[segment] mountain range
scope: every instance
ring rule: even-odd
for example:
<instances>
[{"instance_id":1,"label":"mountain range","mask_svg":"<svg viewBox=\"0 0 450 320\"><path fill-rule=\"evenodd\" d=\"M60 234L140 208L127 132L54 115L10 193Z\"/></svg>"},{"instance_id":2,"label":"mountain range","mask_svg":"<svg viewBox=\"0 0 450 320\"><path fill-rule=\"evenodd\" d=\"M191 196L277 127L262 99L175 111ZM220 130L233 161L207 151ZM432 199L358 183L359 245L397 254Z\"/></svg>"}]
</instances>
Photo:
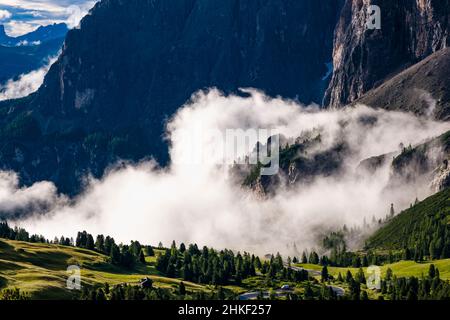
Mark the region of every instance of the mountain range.
<instances>
[{"instance_id":1,"label":"mountain range","mask_svg":"<svg viewBox=\"0 0 450 320\"><path fill-rule=\"evenodd\" d=\"M450 130L450 59L449 36L450 0L106 0L100 0L76 29L68 31L65 25L47 26L18 38L8 37L0 27L0 80L40 66L45 55L62 49L39 90L26 97L0 102L0 299L166 300L219 299L353 300L448 300L450 296ZM195 99L193 93L211 88L235 97L213 100L214 107L245 101L253 116L266 119L266 106L269 115L298 136L280 136L279 172L274 176L261 176L262 164L234 164L223 176L215 166L199 172L170 162L164 128L178 110ZM381 7L381 29L366 28L369 4ZM70 287L71 270L82 275L80 291ZM187 243L190 238L217 244L218 250ZM110 165L146 162L109 173ZM69 233L53 239L26 231L48 233ZM219 109L219 118L228 124L228 113ZM237 115L251 123L244 107ZM116 234L91 234L89 228ZM70 233L81 226L75 240ZM290 257L269 253L274 249ZM240 87L262 90L265 95ZM193 115L186 122L197 124ZM156 159L163 170L148 159ZM250 109L263 100L258 109Z\"/></svg>"},{"instance_id":2,"label":"mountain range","mask_svg":"<svg viewBox=\"0 0 450 320\"><path fill-rule=\"evenodd\" d=\"M40 43L56 39L64 38L68 31L68 26L64 23L56 23L51 25L38 27L37 29L33 31L23 35L15 37L8 36L3 25L0 25L0 45L5 46L17 46L31 44L36 42L40 42Z\"/></svg>"}]
</instances>

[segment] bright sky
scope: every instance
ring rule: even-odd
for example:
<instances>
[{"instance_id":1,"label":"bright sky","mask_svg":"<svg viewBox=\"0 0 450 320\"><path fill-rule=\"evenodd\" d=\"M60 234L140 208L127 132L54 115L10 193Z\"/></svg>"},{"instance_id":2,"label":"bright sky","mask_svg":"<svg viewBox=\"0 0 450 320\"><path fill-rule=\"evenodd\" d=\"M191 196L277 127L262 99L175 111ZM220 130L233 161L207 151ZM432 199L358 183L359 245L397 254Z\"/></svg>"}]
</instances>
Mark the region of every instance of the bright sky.
<instances>
[{"instance_id":1,"label":"bright sky","mask_svg":"<svg viewBox=\"0 0 450 320\"><path fill-rule=\"evenodd\" d=\"M67 23L71 28L77 26L80 20L88 11L95 4L96 0L0 0L0 24L4 25L8 35L12 36L16 36L30 32L42 25L46 25L63 22Z\"/></svg>"}]
</instances>

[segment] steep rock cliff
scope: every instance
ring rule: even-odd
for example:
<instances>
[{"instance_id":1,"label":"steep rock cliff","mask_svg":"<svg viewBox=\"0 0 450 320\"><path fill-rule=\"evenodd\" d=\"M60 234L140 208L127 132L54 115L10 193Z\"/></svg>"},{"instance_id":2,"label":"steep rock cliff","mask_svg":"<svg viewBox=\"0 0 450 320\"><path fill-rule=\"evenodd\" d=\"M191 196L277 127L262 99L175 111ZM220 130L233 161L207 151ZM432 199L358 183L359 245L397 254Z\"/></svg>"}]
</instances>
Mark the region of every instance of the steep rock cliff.
<instances>
[{"instance_id":1,"label":"steep rock cliff","mask_svg":"<svg viewBox=\"0 0 450 320\"><path fill-rule=\"evenodd\" d=\"M450 0L405 0L401 1L383 0L346 0L335 33L333 59L334 69L332 78L324 99L324 105L335 107L345 105L360 97L369 90L379 85L393 75L416 63L436 51L448 46L450 42L450 36L449 32ZM367 9L369 5L378 5L381 10L381 29L369 29L366 24L369 16Z\"/></svg>"},{"instance_id":2,"label":"steep rock cliff","mask_svg":"<svg viewBox=\"0 0 450 320\"><path fill-rule=\"evenodd\" d=\"M405 111L414 113L418 115L446 121L450 120L450 78L449 74L450 70L450 48L446 48L436 52L418 63L396 75L381 85L369 91L361 97L354 101L352 104L356 104L361 103L376 108L382 108L388 110Z\"/></svg>"}]
</instances>

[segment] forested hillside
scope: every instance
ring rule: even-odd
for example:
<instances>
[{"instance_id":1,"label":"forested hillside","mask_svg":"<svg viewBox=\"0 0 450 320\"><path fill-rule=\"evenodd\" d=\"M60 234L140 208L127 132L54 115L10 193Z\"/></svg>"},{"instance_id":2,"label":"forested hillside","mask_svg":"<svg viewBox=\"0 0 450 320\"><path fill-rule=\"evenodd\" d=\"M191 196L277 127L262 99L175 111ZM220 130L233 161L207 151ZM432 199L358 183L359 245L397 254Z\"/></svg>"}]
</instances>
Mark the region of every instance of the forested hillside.
<instances>
[{"instance_id":1,"label":"forested hillside","mask_svg":"<svg viewBox=\"0 0 450 320\"><path fill-rule=\"evenodd\" d=\"M420 202L396 216L388 223L377 231L373 236L368 239L367 244L367 248L398 249L405 249L405 258L410 259L421 260L425 257L433 259L446 258L450 257L450 189L446 189Z\"/></svg>"}]
</instances>

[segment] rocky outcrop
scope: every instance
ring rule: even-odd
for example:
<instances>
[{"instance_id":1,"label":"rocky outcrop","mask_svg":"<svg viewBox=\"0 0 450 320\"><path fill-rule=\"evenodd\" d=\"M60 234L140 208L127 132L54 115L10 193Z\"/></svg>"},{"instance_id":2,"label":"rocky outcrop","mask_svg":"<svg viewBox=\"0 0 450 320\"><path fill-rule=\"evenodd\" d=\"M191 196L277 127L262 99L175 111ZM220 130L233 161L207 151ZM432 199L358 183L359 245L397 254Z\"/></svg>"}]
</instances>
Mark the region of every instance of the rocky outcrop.
<instances>
[{"instance_id":1,"label":"rocky outcrop","mask_svg":"<svg viewBox=\"0 0 450 320\"><path fill-rule=\"evenodd\" d=\"M276 175L264 176L260 176L260 166L249 166L246 171L241 169L238 175L244 186L248 187L260 198L273 196L278 191L283 188L289 188L299 186L306 186L311 184L319 177L327 177L339 173L343 168L344 161L345 157L349 155L350 151L346 143L337 143L327 148L322 148L320 134L312 139L297 138L293 144L285 147L280 150L280 164L279 171Z\"/></svg>"},{"instance_id":2,"label":"rocky outcrop","mask_svg":"<svg viewBox=\"0 0 450 320\"><path fill-rule=\"evenodd\" d=\"M26 184L41 179L54 181L62 192L76 192L82 177L89 173L97 177L102 175L106 167L120 159L137 160L147 157L153 157L163 164L167 162L167 147L163 139L165 121L199 89L215 87L226 92L234 92L240 87L253 87L263 90L269 95L297 99L305 103L321 101L327 82L324 78L331 55L334 27L343 1L315 0L284 1L280 0L224 1L196 0L103 0L82 20L80 29L71 30L67 35L62 54L47 75L43 85L37 93L23 100L0 104L0 113L5 115L0 121L0 160L3 168L18 171ZM23 155L18 162L16 152Z\"/></svg>"},{"instance_id":3,"label":"rocky outcrop","mask_svg":"<svg viewBox=\"0 0 450 320\"><path fill-rule=\"evenodd\" d=\"M437 51L448 46L450 42L450 20L450 0L406 0L402 1L382 0L347 0L342 11L335 33L333 59L334 69L332 78L324 99L324 106L339 107L345 105L357 99L372 88L376 87L392 76ZM367 9L369 5L378 5L381 9L381 29L367 29L368 13Z\"/></svg>"},{"instance_id":4,"label":"rocky outcrop","mask_svg":"<svg viewBox=\"0 0 450 320\"><path fill-rule=\"evenodd\" d=\"M418 145L405 147L396 155L392 153L372 158L362 161L359 167L360 170L365 170L366 173L373 174L385 164L389 164L390 168L390 175L388 184L386 190L404 189L408 186L415 186L415 189L425 188L434 193L450 187L450 169L448 165L450 158L450 131L440 136Z\"/></svg>"}]
</instances>

